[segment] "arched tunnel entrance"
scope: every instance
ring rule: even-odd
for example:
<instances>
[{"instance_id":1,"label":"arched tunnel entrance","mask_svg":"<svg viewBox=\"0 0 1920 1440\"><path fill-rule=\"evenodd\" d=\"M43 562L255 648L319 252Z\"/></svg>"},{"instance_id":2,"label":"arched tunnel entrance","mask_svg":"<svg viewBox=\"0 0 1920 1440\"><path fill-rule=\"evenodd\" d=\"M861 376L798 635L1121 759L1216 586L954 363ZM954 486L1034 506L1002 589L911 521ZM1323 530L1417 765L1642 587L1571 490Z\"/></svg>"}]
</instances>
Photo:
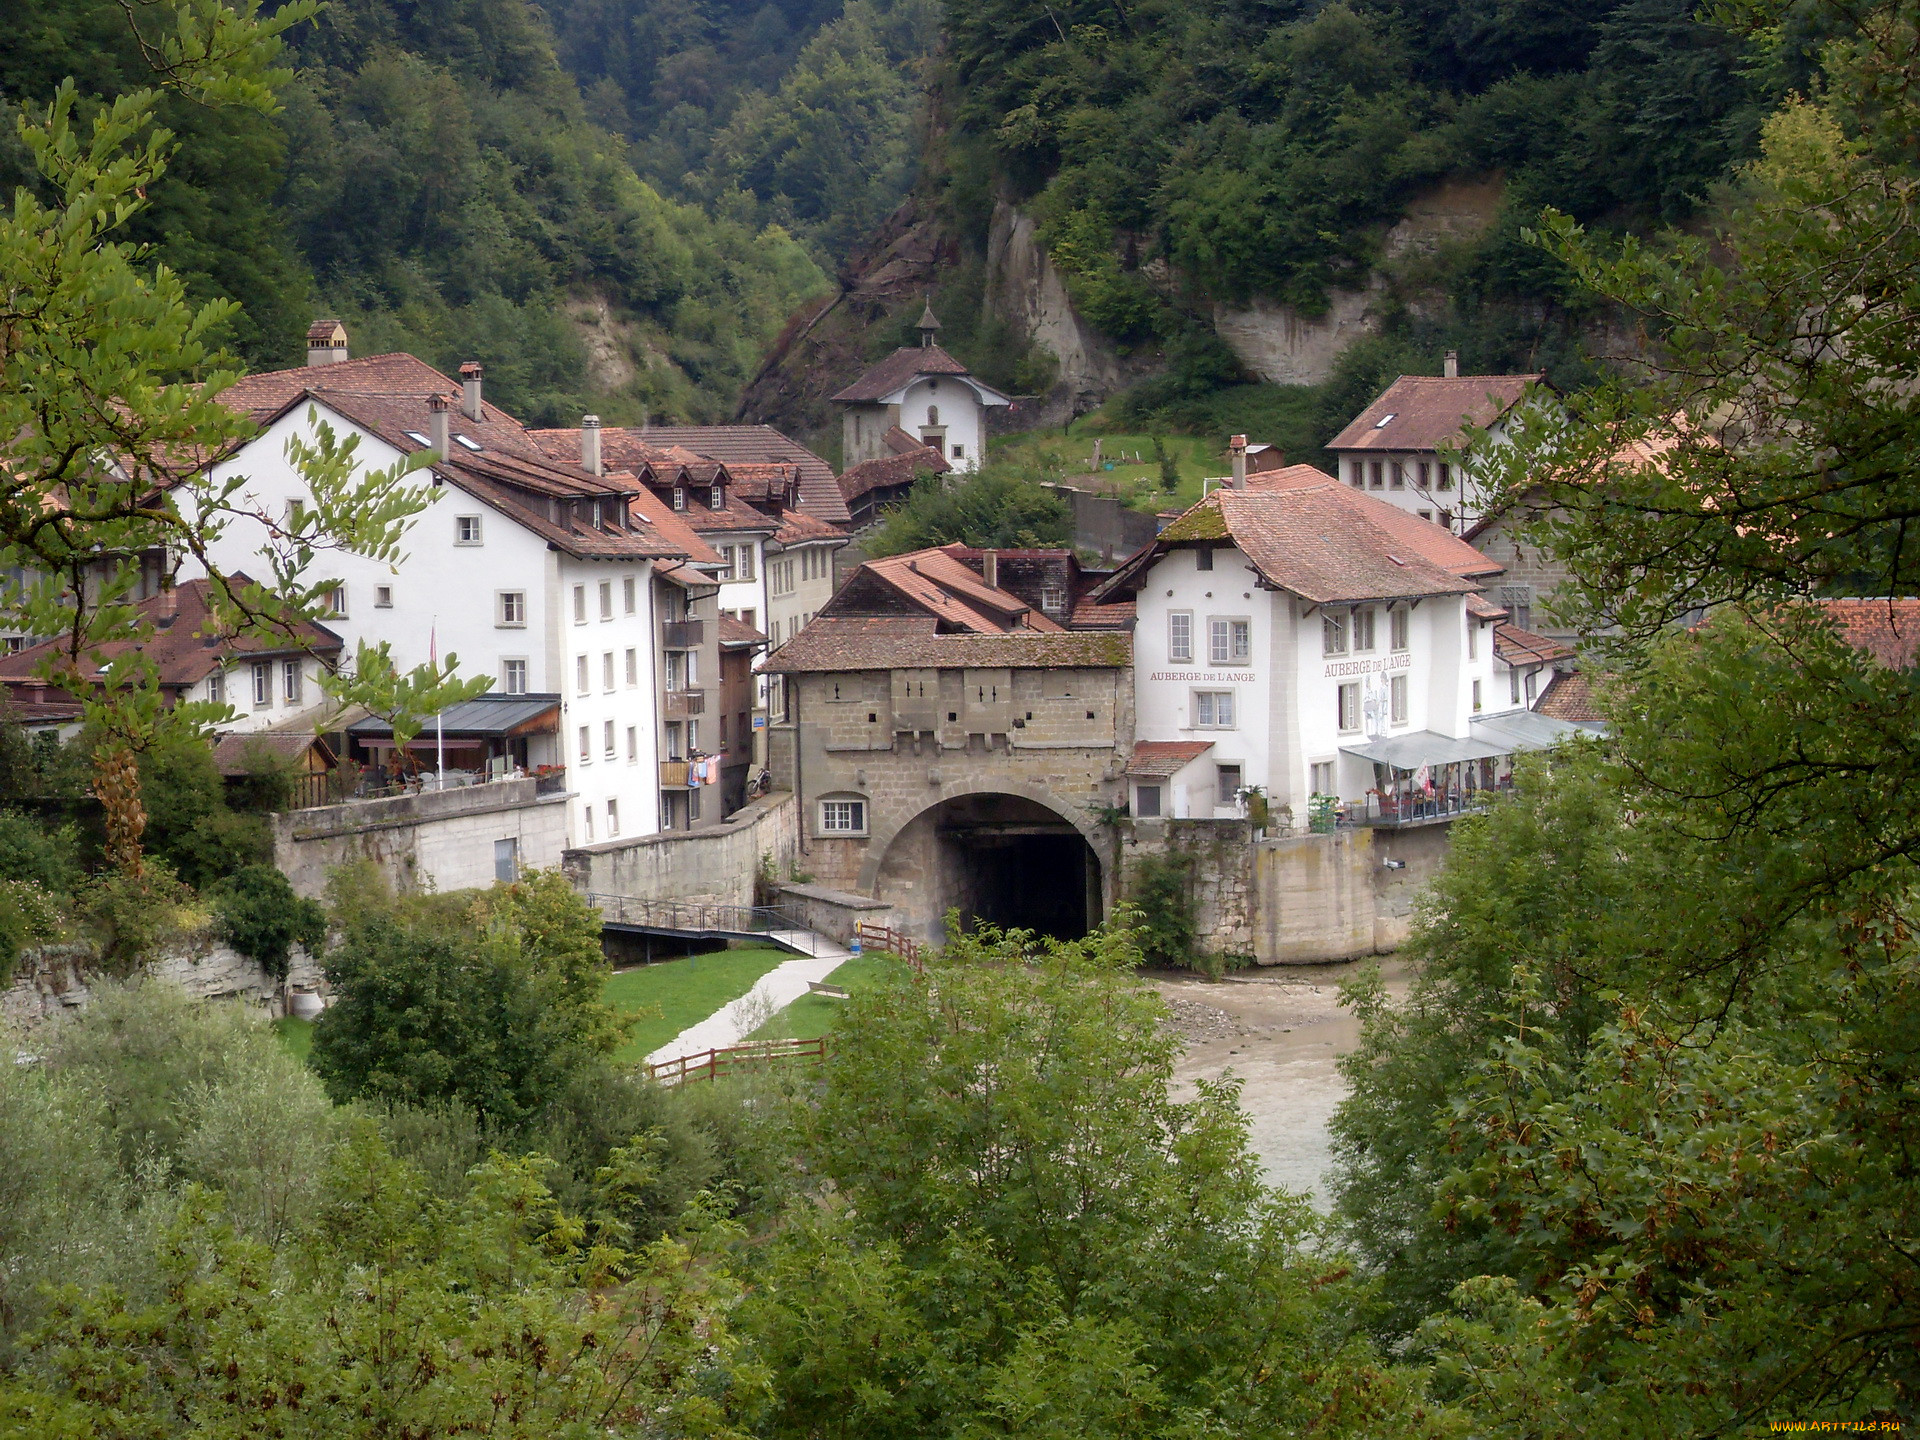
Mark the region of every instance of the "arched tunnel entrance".
<instances>
[{"instance_id":1,"label":"arched tunnel entrance","mask_svg":"<svg viewBox=\"0 0 1920 1440\"><path fill-rule=\"evenodd\" d=\"M1098 857L1074 824L1043 804L1017 796L993 793L957 797L934 805L902 827L884 853L874 893L898 906L913 931L936 941L944 937L944 914L956 908L966 929L979 921L1065 939L1080 938L1101 921L1101 865Z\"/></svg>"}]
</instances>

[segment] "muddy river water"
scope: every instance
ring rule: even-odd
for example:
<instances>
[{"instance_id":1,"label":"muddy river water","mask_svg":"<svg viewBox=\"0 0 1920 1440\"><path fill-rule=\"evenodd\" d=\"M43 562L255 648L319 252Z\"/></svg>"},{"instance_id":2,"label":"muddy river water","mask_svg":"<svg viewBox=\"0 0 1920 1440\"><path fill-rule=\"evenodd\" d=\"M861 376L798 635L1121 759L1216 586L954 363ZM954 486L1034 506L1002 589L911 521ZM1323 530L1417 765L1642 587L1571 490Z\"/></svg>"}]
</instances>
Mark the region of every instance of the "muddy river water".
<instances>
[{"instance_id":1,"label":"muddy river water","mask_svg":"<svg viewBox=\"0 0 1920 1440\"><path fill-rule=\"evenodd\" d=\"M1217 1079L1229 1072L1242 1083L1241 1102L1249 1117L1250 1144L1263 1162L1269 1184L1310 1194L1317 1209L1327 1208L1325 1177L1330 1163L1328 1123L1346 1088L1334 1060L1358 1045L1359 1024L1339 1002L1339 987L1362 968L1362 963L1278 967L1240 972L1217 982L1166 973L1153 978L1189 1043L1176 1072L1176 1095L1190 1097L1195 1079ZM1404 997L1411 975L1406 965L1388 958L1379 962L1392 998Z\"/></svg>"}]
</instances>

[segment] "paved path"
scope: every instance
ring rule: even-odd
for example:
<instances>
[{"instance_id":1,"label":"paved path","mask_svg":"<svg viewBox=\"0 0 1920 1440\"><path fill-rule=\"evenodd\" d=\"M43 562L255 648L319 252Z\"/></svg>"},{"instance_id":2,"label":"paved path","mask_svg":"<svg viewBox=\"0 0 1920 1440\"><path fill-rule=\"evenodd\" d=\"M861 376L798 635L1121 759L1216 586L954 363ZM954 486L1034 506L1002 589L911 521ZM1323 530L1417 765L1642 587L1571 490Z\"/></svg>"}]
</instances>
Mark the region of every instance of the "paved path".
<instances>
[{"instance_id":1,"label":"paved path","mask_svg":"<svg viewBox=\"0 0 1920 1440\"><path fill-rule=\"evenodd\" d=\"M796 999L808 992L809 983L821 981L852 956L848 950L822 937L808 936L807 941L818 954L794 957L763 975L747 993L679 1034L647 1057L647 1062L656 1064L737 1044Z\"/></svg>"}]
</instances>

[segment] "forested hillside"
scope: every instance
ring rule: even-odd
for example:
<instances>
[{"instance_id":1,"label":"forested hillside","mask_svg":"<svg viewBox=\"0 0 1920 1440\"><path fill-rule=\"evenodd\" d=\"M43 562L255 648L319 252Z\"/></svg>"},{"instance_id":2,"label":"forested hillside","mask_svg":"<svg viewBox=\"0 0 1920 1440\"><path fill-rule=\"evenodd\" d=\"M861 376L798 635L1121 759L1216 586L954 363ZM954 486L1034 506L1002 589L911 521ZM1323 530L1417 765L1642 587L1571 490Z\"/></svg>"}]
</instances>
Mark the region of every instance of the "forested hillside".
<instances>
[{"instance_id":1,"label":"forested hillside","mask_svg":"<svg viewBox=\"0 0 1920 1440\"><path fill-rule=\"evenodd\" d=\"M594 123L539 11L519 0L339 0L290 33L281 116L234 118L170 96L161 119L178 136L179 156L137 229L203 295L229 295L243 304L230 343L254 367L298 362L303 329L322 310L347 319L356 351L409 349L444 367L473 358L488 364L490 394L530 420L561 421L594 406L613 417L722 414L791 310L828 284L817 262L748 200L711 208L665 196L634 173L621 139ZM24 0L0 52L0 93L9 107L44 102L67 75L85 95L113 97L152 80L151 51L165 31L164 7L124 9L112 0ZM28 166L7 123L0 183L22 183Z\"/></svg>"}]
</instances>

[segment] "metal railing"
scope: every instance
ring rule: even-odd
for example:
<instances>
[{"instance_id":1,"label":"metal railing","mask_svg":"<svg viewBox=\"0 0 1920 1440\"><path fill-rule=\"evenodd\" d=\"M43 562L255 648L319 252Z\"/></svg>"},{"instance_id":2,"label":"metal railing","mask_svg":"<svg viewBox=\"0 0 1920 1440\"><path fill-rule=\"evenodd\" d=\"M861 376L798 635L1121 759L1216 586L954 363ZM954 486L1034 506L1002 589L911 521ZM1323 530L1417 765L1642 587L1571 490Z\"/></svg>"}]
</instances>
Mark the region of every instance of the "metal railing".
<instances>
[{"instance_id":1,"label":"metal railing","mask_svg":"<svg viewBox=\"0 0 1920 1440\"><path fill-rule=\"evenodd\" d=\"M1343 802L1335 812L1335 823L1342 828L1381 827L1417 823L1481 812L1489 807L1495 798L1495 792L1481 789L1444 792L1369 793L1363 800Z\"/></svg>"},{"instance_id":2,"label":"metal railing","mask_svg":"<svg viewBox=\"0 0 1920 1440\"><path fill-rule=\"evenodd\" d=\"M705 714L705 691L701 689L666 690L663 699L663 710L666 717L675 719L701 716Z\"/></svg>"},{"instance_id":3,"label":"metal railing","mask_svg":"<svg viewBox=\"0 0 1920 1440\"><path fill-rule=\"evenodd\" d=\"M663 1062L645 1066L652 1079L661 1084L676 1084L693 1080L713 1080L726 1075L765 1070L780 1064L820 1062L827 1056L825 1038L772 1041L709 1050Z\"/></svg>"},{"instance_id":4,"label":"metal railing","mask_svg":"<svg viewBox=\"0 0 1920 1440\"><path fill-rule=\"evenodd\" d=\"M779 936L782 944L812 956L829 942L812 931L803 917L778 906L744 906L677 900L659 900L589 893L586 899L600 911L606 923L650 929L744 936Z\"/></svg>"},{"instance_id":5,"label":"metal railing","mask_svg":"<svg viewBox=\"0 0 1920 1440\"><path fill-rule=\"evenodd\" d=\"M699 647L703 642L703 621L698 620L664 621L661 626L663 647L669 649L689 649Z\"/></svg>"}]
</instances>

